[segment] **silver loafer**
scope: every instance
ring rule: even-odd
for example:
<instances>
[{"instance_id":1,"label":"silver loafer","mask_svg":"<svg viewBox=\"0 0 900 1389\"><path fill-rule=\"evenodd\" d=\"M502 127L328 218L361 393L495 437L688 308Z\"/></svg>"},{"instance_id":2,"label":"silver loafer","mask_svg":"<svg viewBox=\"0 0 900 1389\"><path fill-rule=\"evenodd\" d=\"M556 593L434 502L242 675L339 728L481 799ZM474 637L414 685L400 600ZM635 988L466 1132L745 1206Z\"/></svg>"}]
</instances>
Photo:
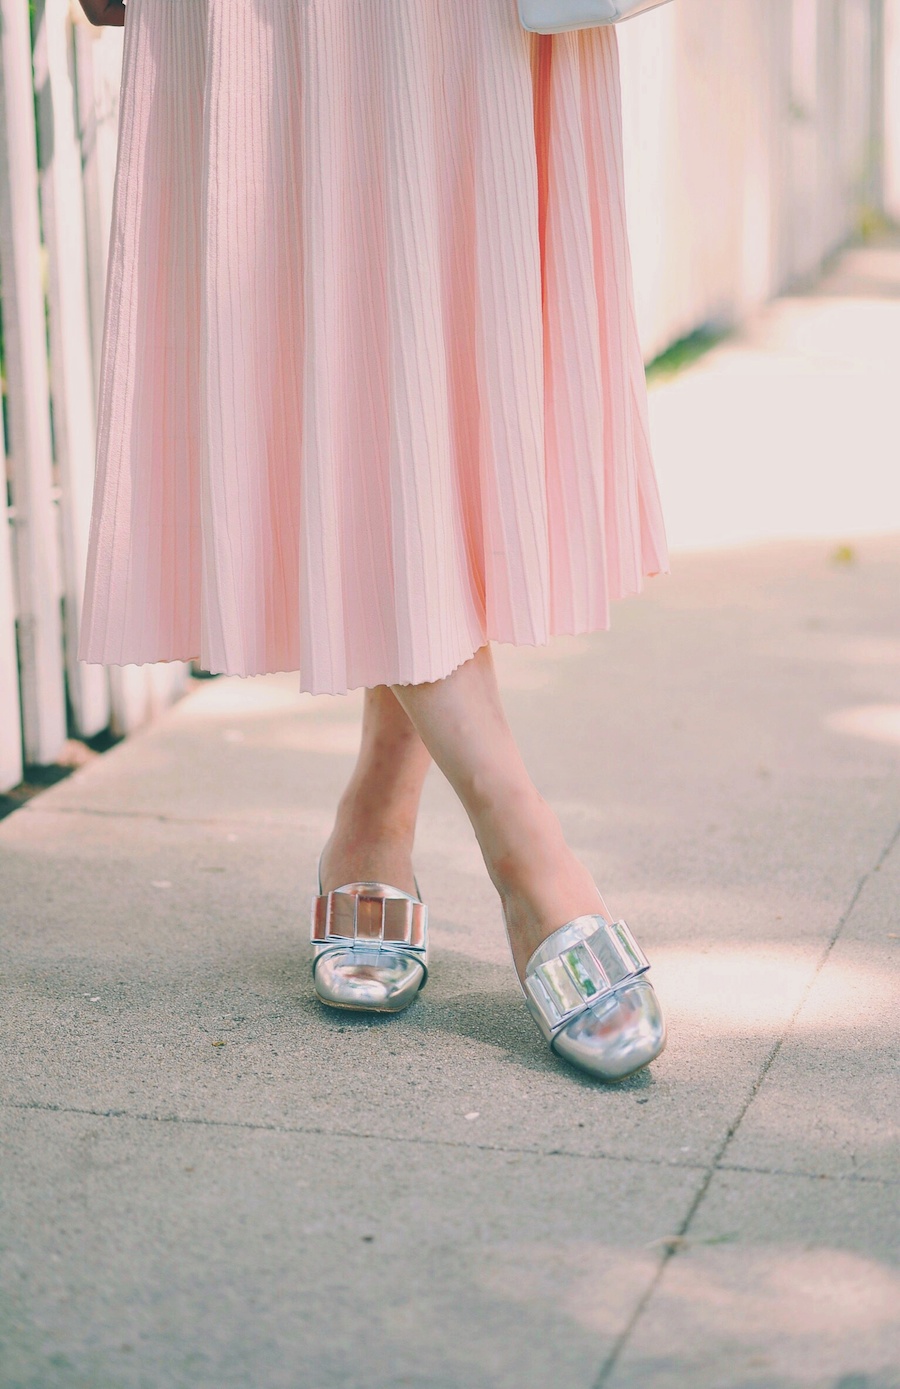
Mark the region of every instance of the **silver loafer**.
<instances>
[{"instance_id":1,"label":"silver loafer","mask_svg":"<svg viewBox=\"0 0 900 1389\"><path fill-rule=\"evenodd\" d=\"M553 932L532 955L526 967L524 989L527 1006L553 1051L575 1066L607 1082L620 1081L653 1061L666 1046L666 1027L658 999L646 974L650 964L624 921L609 922L599 915L586 915L575 919Z\"/></svg>"},{"instance_id":2,"label":"silver loafer","mask_svg":"<svg viewBox=\"0 0 900 1389\"><path fill-rule=\"evenodd\" d=\"M322 1002L337 1007L385 1013L401 1012L413 1001L427 979L427 906L420 900L391 886L375 882L350 883L324 894L319 880L319 894L312 898L311 935L314 951L312 968L315 991Z\"/></svg>"}]
</instances>

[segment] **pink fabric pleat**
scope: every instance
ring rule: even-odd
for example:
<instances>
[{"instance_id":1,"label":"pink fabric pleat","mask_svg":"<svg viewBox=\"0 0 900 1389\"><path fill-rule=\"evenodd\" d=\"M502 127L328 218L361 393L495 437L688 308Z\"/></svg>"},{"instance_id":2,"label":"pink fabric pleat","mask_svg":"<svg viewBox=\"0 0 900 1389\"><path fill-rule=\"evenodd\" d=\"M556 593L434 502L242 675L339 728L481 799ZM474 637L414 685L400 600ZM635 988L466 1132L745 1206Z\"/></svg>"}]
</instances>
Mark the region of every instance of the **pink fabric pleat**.
<instances>
[{"instance_id":1,"label":"pink fabric pleat","mask_svg":"<svg viewBox=\"0 0 900 1389\"><path fill-rule=\"evenodd\" d=\"M118 154L100 385L97 470L80 658L108 664L198 658L208 670L240 674L299 669L301 689L318 692L441 679L489 640L527 644L608 627L610 600L640 591L644 576L667 570L666 542L647 436L645 383L633 311L624 203L617 49L612 28L541 38L519 27L516 0L128 0Z\"/></svg>"}]
</instances>

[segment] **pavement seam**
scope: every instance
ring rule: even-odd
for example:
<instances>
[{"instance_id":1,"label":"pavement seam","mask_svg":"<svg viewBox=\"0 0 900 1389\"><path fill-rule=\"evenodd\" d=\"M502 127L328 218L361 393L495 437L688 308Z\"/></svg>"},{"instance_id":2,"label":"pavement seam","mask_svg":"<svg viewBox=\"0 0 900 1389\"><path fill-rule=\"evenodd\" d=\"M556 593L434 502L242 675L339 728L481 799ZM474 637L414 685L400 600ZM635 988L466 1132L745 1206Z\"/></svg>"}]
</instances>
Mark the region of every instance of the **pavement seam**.
<instances>
[{"instance_id":1,"label":"pavement seam","mask_svg":"<svg viewBox=\"0 0 900 1389\"><path fill-rule=\"evenodd\" d=\"M145 1114L130 1110L107 1110L36 1100L0 1100L0 1107L40 1114L79 1114L102 1120L127 1120L144 1124L186 1124L202 1128L245 1129L250 1132L318 1135L322 1138L350 1138L385 1143L405 1143L413 1147L459 1147L482 1153L503 1153L524 1157L576 1157L588 1163L630 1163L645 1167L663 1167L684 1172L707 1172L703 1164L666 1160L660 1157L636 1157L628 1153L582 1153L566 1147L516 1147L502 1143L462 1143L459 1139L413 1138L395 1133L360 1132L355 1129L338 1129L312 1124L266 1124L249 1120L213 1120L195 1115L169 1114ZM804 1182L863 1182L873 1186L900 1186L900 1179L892 1176L868 1176L861 1172L810 1172L788 1167L755 1167L740 1163L719 1163L717 1172L743 1172L756 1176L790 1176Z\"/></svg>"},{"instance_id":2,"label":"pavement seam","mask_svg":"<svg viewBox=\"0 0 900 1389\"><path fill-rule=\"evenodd\" d=\"M694 1196L680 1225L663 1251L656 1269L644 1293L639 1299L632 1314L600 1368L592 1389L604 1389L634 1331L660 1284L668 1265L678 1254L715 1175L720 1171L732 1170L722 1162L725 1154L770 1071L857 904L865 887L875 872L880 870L900 840L900 824L897 824L887 843L874 862L860 877L848 903L823 948L818 961L793 1011L765 1059L759 1074L738 1114L728 1127L724 1138Z\"/></svg>"},{"instance_id":3,"label":"pavement seam","mask_svg":"<svg viewBox=\"0 0 900 1389\"><path fill-rule=\"evenodd\" d=\"M772 1176L815 1181L831 1181L870 1184L885 1187L900 1186L900 1178L884 1177L854 1172L822 1173L811 1172L801 1169L786 1169L727 1163L718 1163L716 1172Z\"/></svg>"},{"instance_id":4,"label":"pavement seam","mask_svg":"<svg viewBox=\"0 0 900 1389\"><path fill-rule=\"evenodd\" d=\"M59 1105L52 1102L0 1101L0 1107L30 1112L103 1118L119 1118L131 1121L278 1133L288 1135L306 1135L401 1143L413 1146L428 1146L503 1153L513 1155L576 1158L589 1161L599 1160L688 1171L708 1171L702 1164L604 1152L583 1153L567 1149L548 1149L497 1144L463 1142L459 1140L433 1139L335 1129L322 1126L293 1126L262 1122L212 1119L196 1116L155 1114L118 1109L104 1109ZM900 1185L900 1178L889 1178L852 1172L825 1173L739 1164L719 1163L716 1171L793 1178L800 1180L860 1183L889 1187Z\"/></svg>"},{"instance_id":5,"label":"pavement seam","mask_svg":"<svg viewBox=\"0 0 900 1389\"><path fill-rule=\"evenodd\" d=\"M131 1121L249 1131L270 1132L288 1135L306 1135L400 1143L409 1145L504 1153L512 1155L573 1158L586 1161L606 1161L688 1171L705 1171L703 1164L601 1152L586 1153L560 1148L550 1149L387 1134L329 1128L322 1126L288 1125L260 1122L216 1119L136 1112L123 1109L104 1109L60 1105L47 1102L0 1101L0 1107L31 1112L127 1120Z\"/></svg>"},{"instance_id":6,"label":"pavement seam","mask_svg":"<svg viewBox=\"0 0 900 1389\"><path fill-rule=\"evenodd\" d=\"M270 828L274 825L296 826L297 822L292 820L261 821L239 816L178 816L154 811L132 810L116 807L108 808L73 805L62 806L38 804L42 797L36 797L23 805L13 815L25 813L31 816L70 814L119 819L124 818L178 825L231 825L238 824L256 827Z\"/></svg>"}]
</instances>

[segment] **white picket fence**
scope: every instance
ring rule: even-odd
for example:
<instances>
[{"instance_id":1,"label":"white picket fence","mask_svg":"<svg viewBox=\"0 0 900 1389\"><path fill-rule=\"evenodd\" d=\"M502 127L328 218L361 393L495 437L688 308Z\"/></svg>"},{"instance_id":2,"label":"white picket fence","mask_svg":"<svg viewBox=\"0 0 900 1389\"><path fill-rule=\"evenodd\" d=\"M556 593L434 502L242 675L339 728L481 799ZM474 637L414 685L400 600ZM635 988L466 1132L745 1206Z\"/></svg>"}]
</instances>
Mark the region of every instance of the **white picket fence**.
<instances>
[{"instance_id":1,"label":"white picket fence","mask_svg":"<svg viewBox=\"0 0 900 1389\"><path fill-rule=\"evenodd\" d=\"M9 525L0 525L0 791L21 780L23 760L43 765L57 760L68 730L88 737L108 727L127 733L179 693L187 676L182 665L105 670L77 665L76 647L92 483L96 401L116 140L122 32L74 22L74 0L38 0L33 55L27 0L0 0L0 270L6 373ZM704 322L733 320L816 266L857 228L861 209L879 204L882 135L882 28L899 0L679 0L620 30L630 222L642 340L648 357ZM900 84L897 40L889 48L888 69ZM896 113L900 98L892 89L885 109ZM34 94L42 163L38 167Z\"/></svg>"},{"instance_id":2,"label":"white picket fence","mask_svg":"<svg viewBox=\"0 0 900 1389\"><path fill-rule=\"evenodd\" d=\"M179 694L187 677L184 665L101 669L75 661L93 478L96 403L116 141L122 30L97 31L74 19L69 0L38 0L33 45L27 0L0 0L0 276L6 384L9 524L0 526L0 791L21 781L24 762L49 765L58 759L70 731L87 738L108 728L128 733Z\"/></svg>"}]
</instances>

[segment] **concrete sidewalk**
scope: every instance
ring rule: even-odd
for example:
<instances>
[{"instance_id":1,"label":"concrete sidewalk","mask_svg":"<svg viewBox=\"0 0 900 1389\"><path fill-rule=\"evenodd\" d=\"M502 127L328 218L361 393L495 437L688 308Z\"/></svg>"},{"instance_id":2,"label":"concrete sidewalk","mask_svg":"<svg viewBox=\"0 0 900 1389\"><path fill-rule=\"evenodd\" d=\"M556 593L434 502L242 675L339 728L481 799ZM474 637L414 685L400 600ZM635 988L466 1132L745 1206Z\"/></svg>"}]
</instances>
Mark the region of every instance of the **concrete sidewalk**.
<instances>
[{"instance_id":1,"label":"concrete sidewalk","mask_svg":"<svg viewBox=\"0 0 900 1389\"><path fill-rule=\"evenodd\" d=\"M605 891L646 947L670 1021L670 1047L650 1071L617 1088L603 1088L553 1060L523 1008L494 902L466 821L437 775L428 784L416 865L433 917L433 974L420 1000L399 1020L329 1013L312 998L305 925L316 856L356 746L360 700L298 698L292 677L206 682L153 729L104 756L0 824L4 1013L0 1386L4 1389L627 1389L896 1389L900 1384L900 1169L898 1152L896 959L900 940L900 545L890 537L842 534L686 555L639 600L617 605L612 633L498 654L510 714L536 777ZM715 358L664 391L698 391Z\"/></svg>"}]
</instances>

